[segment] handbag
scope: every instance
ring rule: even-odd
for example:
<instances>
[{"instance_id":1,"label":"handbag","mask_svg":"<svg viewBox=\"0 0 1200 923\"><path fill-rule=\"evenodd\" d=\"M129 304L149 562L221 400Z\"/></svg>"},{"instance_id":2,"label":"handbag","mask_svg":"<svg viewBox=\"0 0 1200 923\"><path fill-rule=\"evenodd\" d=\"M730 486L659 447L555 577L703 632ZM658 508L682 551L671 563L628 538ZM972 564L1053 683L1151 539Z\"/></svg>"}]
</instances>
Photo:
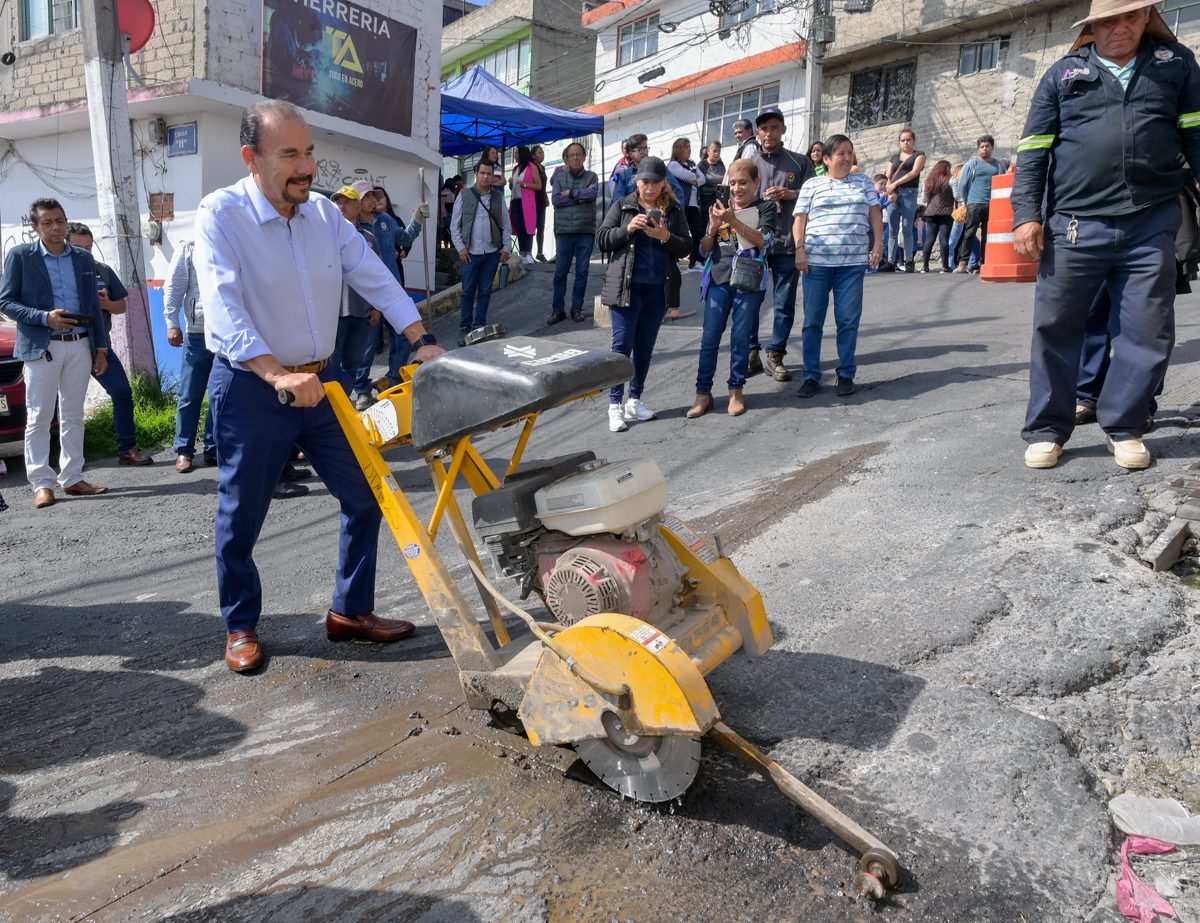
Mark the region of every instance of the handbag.
<instances>
[{"instance_id":1,"label":"handbag","mask_svg":"<svg viewBox=\"0 0 1200 923\"><path fill-rule=\"evenodd\" d=\"M765 260L736 254L731 269L730 283L732 288L738 291L751 293L761 291L765 273Z\"/></svg>"},{"instance_id":2,"label":"handbag","mask_svg":"<svg viewBox=\"0 0 1200 923\"><path fill-rule=\"evenodd\" d=\"M965 203L956 208L951 212L951 216L954 222L958 224L964 224L967 216L967 207Z\"/></svg>"}]
</instances>

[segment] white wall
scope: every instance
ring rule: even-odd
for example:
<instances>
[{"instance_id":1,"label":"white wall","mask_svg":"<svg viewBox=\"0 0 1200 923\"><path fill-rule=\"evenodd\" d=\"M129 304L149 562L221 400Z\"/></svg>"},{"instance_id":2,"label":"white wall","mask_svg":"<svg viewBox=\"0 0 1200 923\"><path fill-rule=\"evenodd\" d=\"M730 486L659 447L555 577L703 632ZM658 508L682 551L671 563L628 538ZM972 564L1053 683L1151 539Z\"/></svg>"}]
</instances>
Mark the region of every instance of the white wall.
<instances>
[{"instance_id":1,"label":"white wall","mask_svg":"<svg viewBox=\"0 0 1200 923\"><path fill-rule=\"evenodd\" d=\"M144 219L148 214L148 192L173 192L175 220L165 222L162 245L146 246L147 278L163 279L177 243L192 236L196 209L203 195L246 176L238 142L238 116L200 113L170 117L168 125L198 121L198 154L167 158L164 148L149 145L146 122L135 122L135 155L140 164L137 179L139 212ZM9 159L0 175L0 243L3 250L25 239L22 218L32 200L45 195L60 199L70 219L85 222L99 234L100 225L89 132L83 131L14 141L15 150L24 163ZM395 200L396 211L406 222L420 196L417 168L408 162L355 149L316 132L317 186L331 191L344 183L364 178L386 187ZM406 282L414 288L425 284L419 245L406 263ZM428 168L429 201L433 203L436 172ZM97 255L104 260L105 240L97 240Z\"/></svg>"}]
</instances>

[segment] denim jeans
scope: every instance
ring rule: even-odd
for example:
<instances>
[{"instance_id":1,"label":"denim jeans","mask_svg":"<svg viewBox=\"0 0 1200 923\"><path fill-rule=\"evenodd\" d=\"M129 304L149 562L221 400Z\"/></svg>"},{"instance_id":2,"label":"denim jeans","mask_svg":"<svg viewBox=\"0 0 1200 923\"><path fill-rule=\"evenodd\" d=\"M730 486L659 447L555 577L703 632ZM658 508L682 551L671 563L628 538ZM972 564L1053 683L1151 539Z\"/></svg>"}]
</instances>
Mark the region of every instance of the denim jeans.
<instances>
[{"instance_id":1,"label":"denim jeans","mask_svg":"<svg viewBox=\"0 0 1200 923\"><path fill-rule=\"evenodd\" d=\"M819 381L821 376L820 357L821 343L830 294L833 293L838 361L836 373L839 378L853 379L856 373L855 356L857 337L862 312L864 283L866 264L840 267L811 265L803 277L804 297L804 311L802 331L803 378Z\"/></svg>"},{"instance_id":2,"label":"denim jeans","mask_svg":"<svg viewBox=\"0 0 1200 923\"><path fill-rule=\"evenodd\" d=\"M612 351L633 358L634 373L629 385L629 398L640 398L643 392L657 336L666 314L665 286L661 284L646 284L633 283L630 294L630 305L626 307L610 306L610 313L612 324ZM617 404L622 402L625 385L614 385L609 392L610 403Z\"/></svg>"},{"instance_id":3,"label":"denim jeans","mask_svg":"<svg viewBox=\"0 0 1200 923\"><path fill-rule=\"evenodd\" d=\"M897 189L897 201L891 205L889 219L891 253L888 261L895 264L915 261L915 248L914 223L917 206L917 189L913 187ZM897 257L900 252L900 230L903 226L904 248L903 259Z\"/></svg>"},{"instance_id":4,"label":"denim jeans","mask_svg":"<svg viewBox=\"0 0 1200 923\"><path fill-rule=\"evenodd\" d=\"M573 259L575 270L575 274L571 305L572 310L582 309L588 280L589 262L596 238L591 234L557 234L555 238L556 248L552 306L552 312L558 314L565 313L565 302L568 273Z\"/></svg>"},{"instance_id":5,"label":"denim jeans","mask_svg":"<svg viewBox=\"0 0 1200 923\"><path fill-rule=\"evenodd\" d=\"M357 379L364 362L370 363L371 335L372 329L367 318L345 316L339 318L334 349L330 357L330 364L337 366L350 378ZM354 390L370 395L370 384L363 390L355 380Z\"/></svg>"},{"instance_id":6,"label":"denim jeans","mask_svg":"<svg viewBox=\"0 0 1200 923\"><path fill-rule=\"evenodd\" d=\"M207 389L214 358L214 354L207 349L204 333L188 333L185 338L173 450L175 454L191 457L195 454L195 443L200 414ZM203 452L210 455L216 451L212 410L210 404L205 417L203 439Z\"/></svg>"},{"instance_id":7,"label":"denim jeans","mask_svg":"<svg viewBox=\"0 0 1200 923\"><path fill-rule=\"evenodd\" d=\"M743 388L747 379L750 337L758 318L760 308L765 298L765 291L745 292L736 290L729 283L722 285L710 284L707 291L696 385L696 394L711 394L721 344L727 324L732 314L732 328L730 338L730 375L727 383L730 390Z\"/></svg>"},{"instance_id":8,"label":"denim jeans","mask_svg":"<svg viewBox=\"0 0 1200 923\"><path fill-rule=\"evenodd\" d=\"M124 454L136 448L136 430L131 386L126 372L119 358L114 350L109 350L107 357L107 369L103 375L94 376L111 398L112 402L114 427L119 454Z\"/></svg>"},{"instance_id":9,"label":"denim jeans","mask_svg":"<svg viewBox=\"0 0 1200 923\"><path fill-rule=\"evenodd\" d=\"M951 268L955 267L960 262L967 258L959 253L961 241L965 225L955 222L951 229L949 245L951 257ZM978 267L978 257L979 253L978 240L972 243L969 254L969 268L974 269Z\"/></svg>"},{"instance_id":10,"label":"denim jeans","mask_svg":"<svg viewBox=\"0 0 1200 923\"><path fill-rule=\"evenodd\" d=\"M486 254L470 254L470 261L462 265L462 297L460 317L460 327L477 327L485 325L495 276L500 259L499 251Z\"/></svg>"},{"instance_id":11,"label":"denim jeans","mask_svg":"<svg viewBox=\"0 0 1200 923\"><path fill-rule=\"evenodd\" d=\"M1116 441L1143 436L1149 406L1164 377L1174 344L1175 263L1174 240L1182 218L1177 198L1126 215L1110 217L1078 217L1074 243L1065 240L1069 216L1055 213L1044 225L1045 241L1035 294L1030 373L1030 396L1022 438L1031 443L1049 441L1064 445L1072 434L1081 358L1088 320L1101 289L1107 288L1120 334L1113 341L1110 365L1095 408L1100 428Z\"/></svg>"},{"instance_id":12,"label":"denim jeans","mask_svg":"<svg viewBox=\"0 0 1200 923\"><path fill-rule=\"evenodd\" d=\"M786 354L787 342L794 324L795 316L795 308L800 274L795 265L795 253L777 253L767 255L766 263L769 270L773 289L773 324L771 340L765 349L769 352ZM750 350L760 349L758 333L758 320L756 319L750 342Z\"/></svg>"}]
</instances>

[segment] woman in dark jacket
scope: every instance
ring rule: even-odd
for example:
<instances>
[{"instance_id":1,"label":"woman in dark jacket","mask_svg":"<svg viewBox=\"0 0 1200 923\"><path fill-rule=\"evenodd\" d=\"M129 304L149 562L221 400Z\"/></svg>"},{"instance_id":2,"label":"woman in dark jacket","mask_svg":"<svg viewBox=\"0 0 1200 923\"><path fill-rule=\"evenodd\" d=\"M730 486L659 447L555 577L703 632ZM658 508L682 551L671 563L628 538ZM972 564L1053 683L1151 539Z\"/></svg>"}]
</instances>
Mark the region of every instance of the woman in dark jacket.
<instances>
[{"instance_id":1,"label":"woman in dark jacket","mask_svg":"<svg viewBox=\"0 0 1200 923\"><path fill-rule=\"evenodd\" d=\"M623 403L624 385L610 388L609 429L613 432L626 431L628 422L653 420L655 415L641 400L655 343L666 312L666 291L669 279L668 267L691 252L692 244L685 213L667 185L667 167L661 159L646 156L639 165L636 176L637 192L614 202L597 233L597 248L610 256L601 298L611 311L613 351L633 358L634 374L629 385L629 399Z\"/></svg>"},{"instance_id":2,"label":"woman in dark jacket","mask_svg":"<svg viewBox=\"0 0 1200 923\"><path fill-rule=\"evenodd\" d=\"M930 256L935 238L939 241L943 274L953 272L954 266L949 244L954 206L954 192L950 182L951 176L951 164L945 160L940 160L933 166L924 183L927 202L924 213L926 228L926 237L922 255L923 261L921 272L928 273Z\"/></svg>"}]
</instances>

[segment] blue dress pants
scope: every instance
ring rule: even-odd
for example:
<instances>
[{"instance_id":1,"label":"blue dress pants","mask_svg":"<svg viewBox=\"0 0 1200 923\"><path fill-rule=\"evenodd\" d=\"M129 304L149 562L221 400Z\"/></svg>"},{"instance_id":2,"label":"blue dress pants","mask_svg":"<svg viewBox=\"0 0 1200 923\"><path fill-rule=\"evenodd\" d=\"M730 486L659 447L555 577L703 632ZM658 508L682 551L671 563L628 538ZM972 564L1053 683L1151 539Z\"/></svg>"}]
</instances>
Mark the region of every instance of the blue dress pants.
<instances>
[{"instance_id":1,"label":"blue dress pants","mask_svg":"<svg viewBox=\"0 0 1200 923\"><path fill-rule=\"evenodd\" d=\"M630 305L626 307L610 306L610 313L612 324L612 351L632 358L635 373L629 383L629 398L640 398L643 392L655 344L667 310L664 284L643 284L634 282L630 294ZM621 404L624 393L624 384L610 387L610 404Z\"/></svg>"},{"instance_id":2,"label":"blue dress pants","mask_svg":"<svg viewBox=\"0 0 1200 923\"><path fill-rule=\"evenodd\" d=\"M766 256L766 264L771 276L773 299L773 323L771 339L766 347L767 352L786 354L788 340L794 324L796 303L800 280L800 274L795 265L795 253L774 253ZM758 321L756 320L750 343L750 350L761 349L758 334Z\"/></svg>"},{"instance_id":3,"label":"blue dress pants","mask_svg":"<svg viewBox=\"0 0 1200 923\"><path fill-rule=\"evenodd\" d=\"M747 292L734 289L730 283L722 285L710 284L706 294L703 328L696 383L696 394L711 394L722 338L732 315L732 326L730 338L730 373L727 383L730 390L743 388L747 379L750 336L757 323L760 309L765 297L765 291Z\"/></svg>"},{"instance_id":4,"label":"blue dress pants","mask_svg":"<svg viewBox=\"0 0 1200 923\"><path fill-rule=\"evenodd\" d=\"M255 629L262 610L262 588L252 554L275 489L294 446L299 448L341 506L339 552L331 610L350 616L360 616L373 611L377 552L382 513L327 399L311 409L280 405L274 389L251 372L232 368L225 359L216 359L209 384L219 462L218 502L215 526L216 569L221 610L228 632ZM331 363L320 375L322 382L337 381L349 391L350 378Z\"/></svg>"},{"instance_id":5,"label":"blue dress pants","mask_svg":"<svg viewBox=\"0 0 1200 923\"><path fill-rule=\"evenodd\" d=\"M571 310L582 309L589 275L589 263L595 240L594 234L557 234L555 238L556 245L555 272L553 286L552 313L564 314L568 272L573 260L575 274L572 292Z\"/></svg>"},{"instance_id":6,"label":"blue dress pants","mask_svg":"<svg viewBox=\"0 0 1200 923\"><path fill-rule=\"evenodd\" d=\"M107 368L103 375L94 376L112 400L114 429L119 453L123 454L132 451L136 446L136 430L131 386L126 372L115 350L110 349L107 354Z\"/></svg>"},{"instance_id":7,"label":"blue dress pants","mask_svg":"<svg viewBox=\"0 0 1200 923\"><path fill-rule=\"evenodd\" d=\"M1174 341L1175 262L1174 239L1181 221L1181 210L1176 198L1126 216L1078 218L1076 243L1067 242L1068 215L1055 214L1045 223L1045 247L1039 266L1031 353L1030 396L1022 437L1028 442L1050 441L1065 445L1073 430L1077 383L1089 312L1102 288L1107 287L1119 333L1113 338L1111 363L1095 408L1100 427L1116 441L1143 436L1149 405L1168 365Z\"/></svg>"},{"instance_id":8,"label":"blue dress pants","mask_svg":"<svg viewBox=\"0 0 1200 923\"><path fill-rule=\"evenodd\" d=\"M500 258L499 250L488 254L470 254L470 261L462 265L462 297L460 317L460 327L478 327L487 324L487 314L495 276Z\"/></svg>"},{"instance_id":9,"label":"blue dress pants","mask_svg":"<svg viewBox=\"0 0 1200 923\"><path fill-rule=\"evenodd\" d=\"M188 333L185 338L179 397L176 418L176 431L173 446L174 454L193 457L199 419L213 364L214 356L207 348L204 333ZM211 403L205 417L203 440L203 453L208 454L215 452L215 433Z\"/></svg>"},{"instance_id":10,"label":"blue dress pants","mask_svg":"<svg viewBox=\"0 0 1200 923\"><path fill-rule=\"evenodd\" d=\"M370 395L371 387L369 376L373 346L372 331L378 331L379 323L372 327L367 318L361 317L344 316L339 318L334 350L330 357L330 364L338 366L353 380L353 392Z\"/></svg>"}]
</instances>

